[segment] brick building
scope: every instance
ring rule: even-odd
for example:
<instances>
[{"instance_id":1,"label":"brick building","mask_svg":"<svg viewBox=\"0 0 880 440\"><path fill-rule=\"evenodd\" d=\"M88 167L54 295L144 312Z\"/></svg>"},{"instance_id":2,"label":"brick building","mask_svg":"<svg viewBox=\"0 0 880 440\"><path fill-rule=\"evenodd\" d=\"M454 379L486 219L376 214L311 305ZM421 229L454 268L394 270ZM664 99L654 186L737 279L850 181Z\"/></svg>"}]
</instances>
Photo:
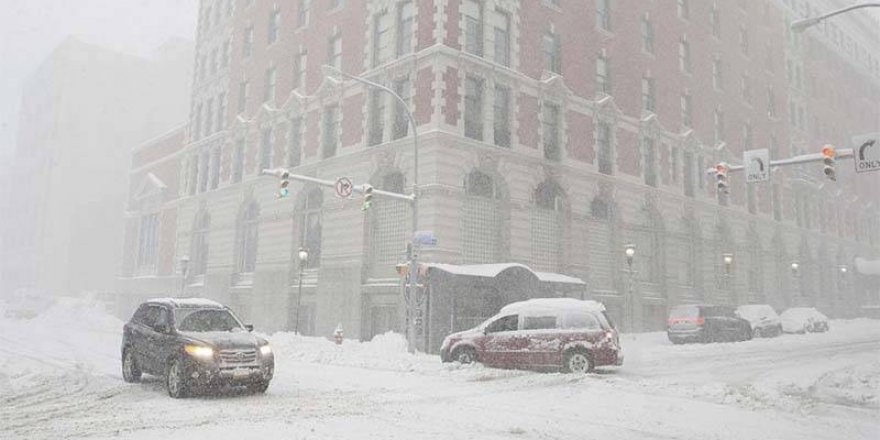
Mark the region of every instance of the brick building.
<instances>
[{"instance_id":1,"label":"brick building","mask_svg":"<svg viewBox=\"0 0 880 440\"><path fill-rule=\"evenodd\" d=\"M409 234L409 207L403 202L380 199L364 214L358 200L337 199L329 190L293 182L290 199L275 199L277 180L259 175L259 169L284 166L296 173L332 180L342 175L386 190L410 192L413 175L412 134L401 109L388 96L355 83L328 79L321 71L324 63L387 85L409 101L419 128L420 228L437 233L439 246L421 251L422 261L467 265L512 262L585 281L588 296L602 300L626 327L662 327L668 306L685 301L766 302L780 308L795 304L814 304L833 315L854 315L863 304L880 303L871 275L840 272L857 258L876 259L880 250L878 176L857 175L842 161L837 184L824 182L819 165L774 170L771 182L746 187L735 175L730 196L718 199L703 170L718 161L739 162L744 149L768 147L775 158L816 151L826 142L848 147L848 137L880 128L880 114L871 104L880 100L880 40L874 22L854 14L804 34L790 34L786 24L803 13L833 9L835 2L774 1L508 0L312 1L202 0L191 115L186 148L179 154L180 183L175 218L159 225L176 231L176 257L189 257L186 294L218 297L264 328L289 328L297 313L305 333L329 334L341 322L348 335L365 338L400 326L400 283L394 270ZM300 246L311 250L304 272L302 306L296 310ZM505 291L475 289L467 295L495 304L505 301ZM622 248L635 243L634 272L627 269ZM731 266L723 264L722 254L733 254ZM492 312L477 307L475 319Z\"/></svg>"}]
</instances>

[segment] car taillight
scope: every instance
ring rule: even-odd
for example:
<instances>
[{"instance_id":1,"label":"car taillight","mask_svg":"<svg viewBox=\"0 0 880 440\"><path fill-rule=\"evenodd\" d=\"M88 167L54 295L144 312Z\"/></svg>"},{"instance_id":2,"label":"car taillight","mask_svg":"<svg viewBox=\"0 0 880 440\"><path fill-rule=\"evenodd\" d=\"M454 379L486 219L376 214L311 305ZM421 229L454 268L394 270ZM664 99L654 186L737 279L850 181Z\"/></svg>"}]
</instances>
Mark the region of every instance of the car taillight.
<instances>
[{"instance_id":1,"label":"car taillight","mask_svg":"<svg viewBox=\"0 0 880 440\"><path fill-rule=\"evenodd\" d=\"M696 324L701 326L704 325L705 321L706 320L702 317L698 317L695 321Z\"/></svg>"}]
</instances>

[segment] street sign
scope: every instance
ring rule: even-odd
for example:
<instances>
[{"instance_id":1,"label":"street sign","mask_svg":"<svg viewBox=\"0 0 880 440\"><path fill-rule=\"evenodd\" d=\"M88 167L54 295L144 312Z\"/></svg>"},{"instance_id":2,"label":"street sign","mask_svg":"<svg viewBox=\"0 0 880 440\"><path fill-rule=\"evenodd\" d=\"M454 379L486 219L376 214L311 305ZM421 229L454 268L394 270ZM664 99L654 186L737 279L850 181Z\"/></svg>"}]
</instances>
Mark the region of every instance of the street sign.
<instances>
[{"instance_id":1,"label":"street sign","mask_svg":"<svg viewBox=\"0 0 880 440\"><path fill-rule=\"evenodd\" d=\"M335 191L337 196L341 198L349 198L352 194L353 190L353 186L352 182L349 178L345 177L341 177L336 180L335 185Z\"/></svg>"},{"instance_id":2,"label":"street sign","mask_svg":"<svg viewBox=\"0 0 880 440\"><path fill-rule=\"evenodd\" d=\"M768 181L770 177L769 167L770 163L769 149L759 149L757 150L748 150L743 152L743 161L746 173L746 183L753 183L757 182Z\"/></svg>"},{"instance_id":3,"label":"street sign","mask_svg":"<svg viewBox=\"0 0 880 440\"><path fill-rule=\"evenodd\" d=\"M437 246L437 239L433 231L416 231L413 236L413 242L418 245L427 246Z\"/></svg>"},{"instance_id":4,"label":"street sign","mask_svg":"<svg viewBox=\"0 0 880 440\"><path fill-rule=\"evenodd\" d=\"M880 133L875 133L866 135L856 136L852 137L853 143L853 153L856 172L861 173L880 170Z\"/></svg>"}]
</instances>

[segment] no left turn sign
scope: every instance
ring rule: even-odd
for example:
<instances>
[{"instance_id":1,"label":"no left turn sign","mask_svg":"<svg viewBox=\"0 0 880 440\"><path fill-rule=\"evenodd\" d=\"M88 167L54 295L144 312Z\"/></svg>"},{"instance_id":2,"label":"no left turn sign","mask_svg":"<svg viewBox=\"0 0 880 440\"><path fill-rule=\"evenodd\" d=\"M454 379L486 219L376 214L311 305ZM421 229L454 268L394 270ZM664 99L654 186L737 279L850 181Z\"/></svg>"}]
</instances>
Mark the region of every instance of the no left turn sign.
<instances>
[{"instance_id":1,"label":"no left turn sign","mask_svg":"<svg viewBox=\"0 0 880 440\"><path fill-rule=\"evenodd\" d=\"M335 191L337 196L341 198L347 198L351 196L353 191L353 185L351 179L346 177L341 177L336 180L335 185Z\"/></svg>"}]
</instances>

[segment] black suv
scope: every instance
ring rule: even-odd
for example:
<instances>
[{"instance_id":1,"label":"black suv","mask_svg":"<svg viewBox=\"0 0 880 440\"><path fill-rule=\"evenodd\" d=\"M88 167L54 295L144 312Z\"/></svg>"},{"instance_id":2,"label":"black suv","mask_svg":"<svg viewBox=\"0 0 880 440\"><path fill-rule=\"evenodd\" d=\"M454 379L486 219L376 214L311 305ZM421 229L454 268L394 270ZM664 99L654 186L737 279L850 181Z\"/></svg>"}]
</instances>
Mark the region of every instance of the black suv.
<instances>
[{"instance_id":1,"label":"black suv","mask_svg":"<svg viewBox=\"0 0 880 440\"><path fill-rule=\"evenodd\" d=\"M743 341L752 339L752 327L748 321L736 315L734 307L711 305L681 305L674 307L670 310L667 326L667 336L671 342L678 344L689 341L700 342Z\"/></svg>"},{"instance_id":2,"label":"black suv","mask_svg":"<svg viewBox=\"0 0 880 440\"><path fill-rule=\"evenodd\" d=\"M254 392L265 392L274 374L274 356L267 341L251 333L254 327L242 324L229 308L210 300L196 298L188 299L169 299L150 299L139 307L129 322L125 324L122 345L122 363L123 377L126 382L138 382L143 372L164 378L168 393L173 398L185 397L197 388L206 389L226 385L244 385Z\"/></svg>"}]
</instances>

